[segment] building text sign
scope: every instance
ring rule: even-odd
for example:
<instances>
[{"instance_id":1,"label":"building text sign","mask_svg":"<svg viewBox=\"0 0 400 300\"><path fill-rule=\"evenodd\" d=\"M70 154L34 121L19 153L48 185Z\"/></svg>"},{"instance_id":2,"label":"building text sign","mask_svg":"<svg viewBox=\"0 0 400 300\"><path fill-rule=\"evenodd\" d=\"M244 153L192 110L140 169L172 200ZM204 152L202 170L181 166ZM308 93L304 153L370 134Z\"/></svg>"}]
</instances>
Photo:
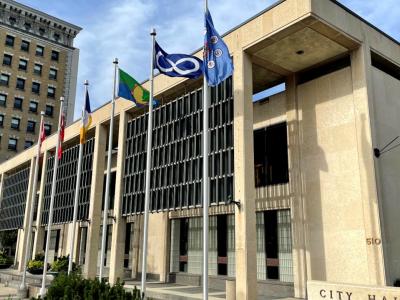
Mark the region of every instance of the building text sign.
<instances>
[{"instance_id":1,"label":"building text sign","mask_svg":"<svg viewBox=\"0 0 400 300\"><path fill-rule=\"evenodd\" d=\"M307 287L308 299L311 300L400 300L400 288L363 285L344 284L340 283L334 283L323 281L307 281Z\"/></svg>"}]
</instances>

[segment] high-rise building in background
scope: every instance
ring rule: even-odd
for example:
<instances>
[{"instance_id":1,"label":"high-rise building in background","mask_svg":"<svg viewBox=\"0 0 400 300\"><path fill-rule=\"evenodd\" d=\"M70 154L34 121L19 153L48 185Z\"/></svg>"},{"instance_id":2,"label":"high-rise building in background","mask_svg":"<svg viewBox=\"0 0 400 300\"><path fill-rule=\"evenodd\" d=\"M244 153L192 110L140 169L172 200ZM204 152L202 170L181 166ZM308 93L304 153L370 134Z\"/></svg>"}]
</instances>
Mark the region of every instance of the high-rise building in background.
<instances>
[{"instance_id":1,"label":"high-rise building in background","mask_svg":"<svg viewBox=\"0 0 400 300\"><path fill-rule=\"evenodd\" d=\"M45 111L45 124L46 134L50 134L56 131L59 112L59 98L64 95L66 108L67 124L71 123L73 119L76 89L79 50L73 47L73 40L82 28L11 0L0 1L0 53L2 62L0 66L0 162L6 160L21 151L32 146L37 140L39 132L40 112Z\"/></svg>"}]
</instances>

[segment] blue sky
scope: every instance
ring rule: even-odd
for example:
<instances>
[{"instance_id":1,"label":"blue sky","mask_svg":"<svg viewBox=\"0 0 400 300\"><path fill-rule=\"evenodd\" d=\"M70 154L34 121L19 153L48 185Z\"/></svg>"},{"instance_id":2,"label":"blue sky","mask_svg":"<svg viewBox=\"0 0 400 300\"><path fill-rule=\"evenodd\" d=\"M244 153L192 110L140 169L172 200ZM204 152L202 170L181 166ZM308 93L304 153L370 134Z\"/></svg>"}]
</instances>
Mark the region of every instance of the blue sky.
<instances>
[{"instance_id":1,"label":"blue sky","mask_svg":"<svg viewBox=\"0 0 400 300\"><path fill-rule=\"evenodd\" d=\"M158 33L157 39L167 52L174 52L189 53L202 46L203 32L203 0L146 0L68 0L64 1L46 0L17 0L20 2L55 16L82 27L82 31L75 40L75 46L80 49L80 57L78 75L78 85L75 109L75 119L79 117L83 96L83 81L88 78L90 85L90 95L93 109L110 100L112 97L113 57L119 57L120 67L130 73L139 81L145 80L149 76L150 46L149 29L155 27ZM400 11L397 0L385 0L377 2L373 0L341 0L342 3L382 30L400 40ZM276 1L274 0L254 0L250 1L236 0L209 0L209 7L212 14L216 28L221 34L249 18Z\"/></svg>"}]
</instances>

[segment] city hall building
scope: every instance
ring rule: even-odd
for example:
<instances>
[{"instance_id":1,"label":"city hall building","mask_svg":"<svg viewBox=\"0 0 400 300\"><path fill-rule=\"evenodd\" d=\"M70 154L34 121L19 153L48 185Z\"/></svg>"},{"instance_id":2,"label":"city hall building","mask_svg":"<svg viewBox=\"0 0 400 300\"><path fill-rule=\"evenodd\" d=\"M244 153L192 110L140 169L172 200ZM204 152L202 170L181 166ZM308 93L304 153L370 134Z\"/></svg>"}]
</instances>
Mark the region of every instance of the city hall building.
<instances>
[{"instance_id":1,"label":"city hall building","mask_svg":"<svg viewBox=\"0 0 400 300\"><path fill-rule=\"evenodd\" d=\"M224 38L232 54L235 68L233 76L211 91L210 121L208 127L210 146L208 158L202 158L202 81L171 78L159 75L154 78L155 96L162 104L154 110L150 215L147 265L148 277L154 280L192 285L201 284L202 250L202 159L208 159L210 186L209 268L210 286L221 287L227 279L236 278L236 299L256 299L256 294L305 298L309 292L306 284L315 281L390 287L400 276L400 215L399 152L395 149L375 157L374 148L381 149L400 133L400 48L398 42L335 1L331 0L286 0L277 3L225 34ZM141 267L147 115L146 108L137 108L129 101L117 98L113 139L110 207L107 223L107 256L100 262L101 227L111 103L107 103L95 111L84 153L77 230L74 256L87 277L95 277L100 264L105 264L110 282L116 282L117 278L138 278ZM37 198L31 200L35 146L0 165L1 185L0 230L18 230L17 267L22 270L29 209L34 200L33 253L43 251L46 234L51 234L50 259L68 254L71 234L80 120L66 128L63 156L58 169L53 229L47 233L52 173L57 136L52 134L43 144ZM284 83L284 91L258 101L252 101L255 94ZM326 287L318 294L323 298L334 299Z\"/></svg>"}]
</instances>

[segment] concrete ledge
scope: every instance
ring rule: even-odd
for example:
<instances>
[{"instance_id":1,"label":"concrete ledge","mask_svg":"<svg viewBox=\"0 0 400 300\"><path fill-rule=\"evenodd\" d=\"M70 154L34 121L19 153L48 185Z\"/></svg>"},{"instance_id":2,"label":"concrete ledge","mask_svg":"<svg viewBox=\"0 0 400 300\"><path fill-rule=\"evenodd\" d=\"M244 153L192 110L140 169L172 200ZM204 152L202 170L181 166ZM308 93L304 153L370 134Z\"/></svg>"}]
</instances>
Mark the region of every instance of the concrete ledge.
<instances>
[{"instance_id":1,"label":"concrete ledge","mask_svg":"<svg viewBox=\"0 0 400 300\"><path fill-rule=\"evenodd\" d=\"M276 297L294 297L294 287L293 283L289 283L283 282L276 280L263 280L263 281L257 281L258 295ZM175 283L180 285L193 286L201 286L202 282L202 275L183 273L170 273L168 276L168 282ZM235 280L235 277L219 276L209 276L209 288L222 291L225 291L226 287L226 280Z\"/></svg>"},{"instance_id":2,"label":"concrete ledge","mask_svg":"<svg viewBox=\"0 0 400 300\"><path fill-rule=\"evenodd\" d=\"M400 288L396 287L386 287L370 285L362 285L339 283L328 282L322 281L308 281L307 284L308 299L311 300L387 300L391 300L400 299Z\"/></svg>"}]
</instances>

